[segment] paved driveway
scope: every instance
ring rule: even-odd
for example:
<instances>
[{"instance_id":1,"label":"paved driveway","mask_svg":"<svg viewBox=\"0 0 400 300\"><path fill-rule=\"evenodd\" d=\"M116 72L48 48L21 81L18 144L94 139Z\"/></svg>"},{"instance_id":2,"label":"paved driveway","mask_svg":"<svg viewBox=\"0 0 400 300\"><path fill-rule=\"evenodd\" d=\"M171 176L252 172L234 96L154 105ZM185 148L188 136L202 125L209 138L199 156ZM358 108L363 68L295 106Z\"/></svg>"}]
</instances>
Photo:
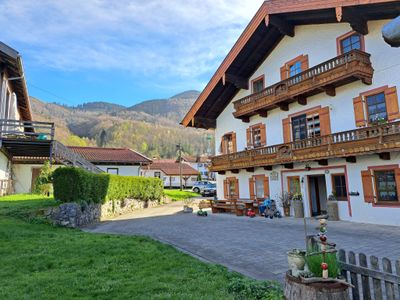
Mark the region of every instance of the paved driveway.
<instances>
[{"instance_id":1,"label":"paved driveway","mask_svg":"<svg viewBox=\"0 0 400 300\"><path fill-rule=\"evenodd\" d=\"M304 233L303 220L291 218L273 219L238 217L227 214L217 214L206 217L199 217L193 214L187 214L181 213L182 203L173 203L165 206L149 209L129 215L121 216L115 219L85 228L88 232L115 233L133 235L145 235L172 245L181 250L204 260L224 265L230 269L240 272L248 276L259 279L273 279L281 281L287 268L286 253L290 248L304 248ZM328 236L330 241L337 243L338 247L380 257L400 258L400 227L395 227L353 223L340 221L340 222L328 222ZM318 223L313 219L308 226L308 233L315 233Z\"/></svg>"}]
</instances>

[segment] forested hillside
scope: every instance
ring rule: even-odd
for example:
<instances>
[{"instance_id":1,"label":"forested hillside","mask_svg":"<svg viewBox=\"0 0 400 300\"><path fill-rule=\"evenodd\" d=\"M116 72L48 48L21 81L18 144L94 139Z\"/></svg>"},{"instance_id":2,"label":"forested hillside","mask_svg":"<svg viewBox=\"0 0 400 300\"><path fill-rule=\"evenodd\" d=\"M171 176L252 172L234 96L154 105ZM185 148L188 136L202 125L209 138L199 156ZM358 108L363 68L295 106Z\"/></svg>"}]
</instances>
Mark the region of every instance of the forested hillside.
<instances>
[{"instance_id":1,"label":"forested hillside","mask_svg":"<svg viewBox=\"0 0 400 300\"><path fill-rule=\"evenodd\" d=\"M128 108L123 106L105 102L92 102L73 107L51 103L46 103L35 98L31 97L32 109L35 120L55 122L56 126L56 138L67 145L86 146L119 147L126 147L137 150L150 157L172 158L176 156L176 144L181 143L186 154L194 155L207 153L208 149L213 149L213 133L202 130L184 128L178 124L198 96L197 91L188 91L167 99L151 100L143 102Z\"/></svg>"}]
</instances>

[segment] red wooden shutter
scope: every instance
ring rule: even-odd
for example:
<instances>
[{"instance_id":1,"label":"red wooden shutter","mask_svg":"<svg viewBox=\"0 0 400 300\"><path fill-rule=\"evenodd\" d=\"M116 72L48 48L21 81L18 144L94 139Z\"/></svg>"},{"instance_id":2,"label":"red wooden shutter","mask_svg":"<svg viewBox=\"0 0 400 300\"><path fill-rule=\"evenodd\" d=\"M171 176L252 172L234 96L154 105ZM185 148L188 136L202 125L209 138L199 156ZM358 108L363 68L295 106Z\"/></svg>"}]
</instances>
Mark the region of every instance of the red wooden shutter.
<instances>
[{"instance_id":1,"label":"red wooden shutter","mask_svg":"<svg viewBox=\"0 0 400 300\"><path fill-rule=\"evenodd\" d=\"M256 198L255 191L255 179L252 177L250 177L249 180L249 191L250 199L254 199Z\"/></svg>"},{"instance_id":2,"label":"red wooden shutter","mask_svg":"<svg viewBox=\"0 0 400 300\"><path fill-rule=\"evenodd\" d=\"M304 71L308 69L309 68L308 55L303 55L300 60L301 64L301 70Z\"/></svg>"},{"instance_id":3,"label":"red wooden shutter","mask_svg":"<svg viewBox=\"0 0 400 300\"><path fill-rule=\"evenodd\" d=\"M363 187L364 201L367 203L373 203L375 198L373 188L373 177L369 169L365 171L361 171L362 183Z\"/></svg>"},{"instance_id":4,"label":"red wooden shutter","mask_svg":"<svg viewBox=\"0 0 400 300\"><path fill-rule=\"evenodd\" d=\"M361 96L357 96L359 97L353 98L353 105L354 109L355 121L357 127L361 127L366 125L366 121L364 111L364 105Z\"/></svg>"},{"instance_id":5,"label":"red wooden shutter","mask_svg":"<svg viewBox=\"0 0 400 300\"><path fill-rule=\"evenodd\" d=\"M269 178L270 177L266 176L264 178L264 196L265 198L269 198L270 197L269 184Z\"/></svg>"},{"instance_id":6,"label":"red wooden shutter","mask_svg":"<svg viewBox=\"0 0 400 300\"><path fill-rule=\"evenodd\" d=\"M229 180L227 179L225 179L223 183L224 183L224 198L227 199L228 199L229 194L228 189L229 191Z\"/></svg>"},{"instance_id":7,"label":"red wooden shutter","mask_svg":"<svg viewBox=\"0 0 400 300\"><path fill-rule=\"evenodd\" d=\"M266 144L266 126L265 124L261 124L260 127L261 143L262 146L265 146Z\"/></svg>"},{"instance_id":8,"label":"red wooden shutter","mask_svg":"<svg viewBox=\"0 0 400 300\"><path fill-rule=\"evenodd\" d=\"M386 107L389 121L395 120L400 118L400 117L397 92L396 87L392 87L385 90Z\"/></svg>"},{"instance_id":9,"label":"red wooden shutter","mask_svg":"<svg viewBox=\"0 0 400 300\"><path fill-rule=\"evenodd\" d=\"M290 122L290 118L287 118L282 120L283 128L283 137L284 143L290 143L291 141L291 133Z\"/></svg>"},{"instance_id":10,"label":"red wooden shutter","mask_svg":"<svg viewBox=\"0 0 400 300\"><path fill-rule=\"evenodd\" d=\"M232 136L233 152L237 152L237 147L236 132L235 134L233 131Z\"/></svg>"},{"instance_id":11,"label":"red wooden shutter","mask_svg":"<svg viewBox=\"0 0 400 300\"><path fill-rule=\"evenodd\" d=\"M251 128L252 127L248 128L247 127L246 132L247 146L250 147L252 146L252 132Z\"/></svg>"},{"instance_id":12,"label":"red wooden shutter","mask_svg":"<svg viewBox=\"0 0 400 300\"><path fill-rule=\"evenodd\" d=\"M280 72L281 80L283 80L287 79L287 68L286 64L280 68Z\"/></svg>"},{"instance_id":13,"label":"red wooden shutter","mask_svg":"<svg viewBox=\"0 0 400 300\"><path fill-rule=\"evenodd\" d=\"M322 136L331 134L330 117L330 112L329 107L324 107L319 110L320 128L321 137Z\"/></svg>"},{"instance_id":14,"label":"red wooden shutter","mask_svg":"<svg viewBox=\"0 0 400 300\"><path fill-rule=\"evenodd\" d=\"M397 196L400 202L400 168L396 168L398 169L395 169L395 178L396 182Z\"/></svg>"}]
</instances>

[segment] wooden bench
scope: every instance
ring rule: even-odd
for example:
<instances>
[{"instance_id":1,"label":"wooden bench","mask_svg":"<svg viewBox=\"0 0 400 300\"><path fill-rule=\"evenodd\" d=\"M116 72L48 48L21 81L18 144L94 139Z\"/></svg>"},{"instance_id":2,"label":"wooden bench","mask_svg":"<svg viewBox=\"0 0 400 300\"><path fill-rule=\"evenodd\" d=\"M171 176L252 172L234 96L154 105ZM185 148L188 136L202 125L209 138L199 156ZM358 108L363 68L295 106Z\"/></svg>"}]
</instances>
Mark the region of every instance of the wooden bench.
<instances>
[{"instance_id":1,"label":"wooden bench","mask_svg":"<svg viewBox=\"0 0 400 300\"><path fill-rule=\"evenodd\" d=\"M212 213L216 213L227 212L234 213L238 216L242 216L244 215L245 207L241 202L235 199L232 199L228 200L217 200L219 201L210 200L211 207L212 209Z\"/></svg>"}]
</instances>

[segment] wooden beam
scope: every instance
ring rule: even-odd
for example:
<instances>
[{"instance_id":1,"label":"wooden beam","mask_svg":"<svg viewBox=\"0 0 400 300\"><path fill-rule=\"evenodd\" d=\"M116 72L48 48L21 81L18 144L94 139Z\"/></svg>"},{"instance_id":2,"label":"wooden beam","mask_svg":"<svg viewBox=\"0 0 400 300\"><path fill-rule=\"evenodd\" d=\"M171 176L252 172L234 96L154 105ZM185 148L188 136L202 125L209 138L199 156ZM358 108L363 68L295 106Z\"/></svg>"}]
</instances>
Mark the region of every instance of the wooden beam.
<instances>
[{"instance_id":1,"label":"wooden beam","mask_svg":"<svg viewBox=\"0 0 400 300\"><path fill-rule=\"evenodd\" d=\"M332 97L336 96L336 91L334 86L328 85L326 86L323 87L323 88L325 92L328 96L332 96Z\"/></svg>"},{"instance_id":2,"label":"wooden beam","mask_svg":"<svg viewBox=\"0 0 400 300\"><path fill-rule=\"evenodd\" d=\"M287 103L278 103L277 106L283 111L288 111L289 109L289 104Z\"/></svg>"},{"instance_id":3,"label":"wooden beam","mask_svg":"<svg viewBox=\"0 0 400 300\"><path fill-rule=\"evenodd\" d=\"M241 122L248 123L250 122L250 118L248 117L243 116L245 117L241 117L239 118L243 121Z\"/></svg>"},{"instance_id":4,"label":"wooden beam","mask_svg":"<svg viewBox=\"0 0 400 300\"><path fill-rule=\"evenodd\" d=\"M346 160L346 162L351 163L356 163L357 161L356 156L349 156L345 158Z\"/></svg>"},{"instance_id":5,"label":"wooden beam","mask_svg":"<svg viewBox=\"0 0 400 300\"><path fill-rule=\"evenodd\" d=\"M244 89L248 90L249 88L249 83L248 79L231 74L227 73L225 73L222 78L222 81L223 85L226 85L226 83L231 83L235 85L235 87L239 88L240 89Z\"/></svg>"},{"instance_id":6,"label":"wooden beam","mask_svg":"<svg viewBox=\"0 0 400 300\"><path fill-rule=\"evenodd\" d=\"M383 153L378 153L380 159L385 160L389 160L391 159L390 152L381 152Z\"/></svg>"},{"instance_id":7,"label":"wooden beam","mask_svg":"<svg viewBox=\"0 0 400 300\"><path fill-rule=\"evenodd\" d=\"M267 117L268 115L268 110L264 110L263 109L255 111L261 116L259 117Z\"/></svg>"},{"instance_id":8,"label":"wooden beam","mask_svg":"<svg viewBox=\"0 0 400 300\"><path fill-rule=\"evenodd\" d=\"M253 167L248 167L250 168L246 168L247 173L248 172L252 172L250 173L254 172L255 168Z\"/></svg>"},{"instance_id":9,"label":"wooden beam","mask_svg":"<svg viewBox=\"0 0 400 300\"><path fill-rule=\"evenodd\" d=\"M264 166L263 168L265 169L263 170L272 171L273 167L271 166Z\"/></svg>"},{"instance_id":10,"label":"wooden beam","mask_svg":"<svg viewBox=\"0 0 400 300\"><path fill-rule=\"evenodd\" d=\"M233 172L231 173L238 174L240 170L238 169L234 169L230 171Z\"/></svg>"},{"instance_id":11,"label":"wooden beam","mask_svg":"<svg viewBox=\"0 0 400 300\"><path fill-rule=\"evenodd\" d=\"M226 171L218 171L217 173L220 175L225 175L226 173Z\"/></svg>"},{"instance_id":12,"label":"wooden beam","mask_svg":"<svg viewBox=\"0 0 400 300\"><path fill-rule=\"evenodd\" d=\"M302 96L299 96L298 98L297 96L297 100L298 104L302 105L303 106L307 105L307 98Z\"/></svg>"},{"instance_id":13,"label":"wooden beam","mask_svg":"<svg viewBox=\"0 0 400 300\"><path fill-rule=\"evenodd\" d=\"M217 120L203 117L196 117L196 115L193 119L192 124L194 127L202 127L208 129L212 128L216 128L216 121Z\"/></svg>"},{"instance_id":14,"label":"wooden beam","mask_svg":"<svg viewBox=\"0 0 400 300\"><path fill-rule=\"evenodd\" d=\"M293 169L294 168L294 164L292 163L285 163L287 164L283 164L284 168L289 169Z\"/></svg>"},{"instance_id":15,"label":"wooden beam","mask_svg":"<svg viewBox=\"0 0 400 300\"><path fill-rule=\"evenodd\" d=\"M328 166L328 159L320 159L322 160L318 160L318 164L322 166Z\"/></svg>"},{"instance_id":16,"label":"wooden beam","mask_svg":"<svg viewBox=\"0 0 400 300\"><path fill-rule=\"evenodd\" d=\"M265 23L267 27L271 25L277 28L282 34L287 35L291 37L294 37L295 35L294 25L286 21L282 18L275 15L267 15L265 18Z\"/></svg>"},{"instance_id":17,"label":"wooden beam","mask_svg":"<svg viewBox=\"0 0 400 300\"><path fill-rule=\"evenodd\" d=\"M347 8L342 8L342 20L349 23L352 29L357 32L363 35L367 35L369 32L367 21L360 13L355 11L351 8L345 7Z\"/></svg>"}]
</instances>

